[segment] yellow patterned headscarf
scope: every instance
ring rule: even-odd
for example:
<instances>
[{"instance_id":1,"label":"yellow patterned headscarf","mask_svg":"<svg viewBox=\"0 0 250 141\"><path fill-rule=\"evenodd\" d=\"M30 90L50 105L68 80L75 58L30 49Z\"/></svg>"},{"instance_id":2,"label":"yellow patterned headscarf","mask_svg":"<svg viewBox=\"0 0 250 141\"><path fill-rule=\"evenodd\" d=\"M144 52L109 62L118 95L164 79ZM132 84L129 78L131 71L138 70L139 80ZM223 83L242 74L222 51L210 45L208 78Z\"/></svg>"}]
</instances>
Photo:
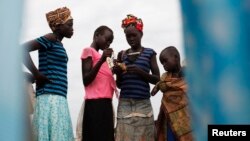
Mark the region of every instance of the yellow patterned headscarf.
<instances>
[{"instance_id":1,"label":"yellow patterned headscarf","mask_svg":"<svg viewBox=\"0 0 250 141\"><path fill-rule=\"evenodd\" d=\"M69 10L67 7L61 7L63 8L59 8L53 11L51 11L47 13L46 14L47 21L52 30L54 30L56 26L56 25L60 24L64 24L65 23L69 20L72 19L71 14L70 8Z\"/></svg>"}]
</instances>

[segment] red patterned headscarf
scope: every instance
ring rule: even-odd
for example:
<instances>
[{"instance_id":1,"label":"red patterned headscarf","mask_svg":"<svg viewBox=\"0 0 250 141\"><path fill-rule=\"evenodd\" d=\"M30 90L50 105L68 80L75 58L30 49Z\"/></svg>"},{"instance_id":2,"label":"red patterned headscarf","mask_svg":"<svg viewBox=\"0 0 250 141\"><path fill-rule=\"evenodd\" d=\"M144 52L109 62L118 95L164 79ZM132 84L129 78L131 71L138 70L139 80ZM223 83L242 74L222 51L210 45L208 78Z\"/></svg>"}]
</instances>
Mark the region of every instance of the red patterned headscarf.
<instances>
[{"instance_id":1,"label":"red patterned headscarf","mask_svg":"<svg viewBox=\"0 0 250 141\"><path fill-rule=\"evenodd\" d=\"M122 25L121 25L123 29L126 29L129 25L133 25L135 28L141 32L142 32L143 28L143 23L141 19L136 17L137 16L135 16L131 14L128 14L126 18L122 20Z\"/></svg>"},{"instance_id":2,"label":"red patterned headscarf","mask_svg":"<svg viewBox=\"0 0 250 141\"><path fill-rule=\"evenodd\" d=\"M67 7L61 7L63 8L59 8L53 11L51 11L47 13L46 14L47 21L52 30L54 30L56 26L56 25L60 24L64 24L65 23L69 20L72 19L71 14L70 8L69 10Z\"/></svg>"}]
</instances>

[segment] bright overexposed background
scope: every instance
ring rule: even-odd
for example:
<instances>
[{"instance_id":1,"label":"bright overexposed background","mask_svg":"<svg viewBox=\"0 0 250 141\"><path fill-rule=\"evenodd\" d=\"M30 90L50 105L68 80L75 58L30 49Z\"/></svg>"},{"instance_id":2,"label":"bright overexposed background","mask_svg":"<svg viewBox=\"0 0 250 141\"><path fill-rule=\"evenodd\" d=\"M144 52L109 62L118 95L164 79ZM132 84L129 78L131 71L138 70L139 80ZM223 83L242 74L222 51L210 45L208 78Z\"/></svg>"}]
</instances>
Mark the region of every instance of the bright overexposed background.
<instances>
[{"instance_id":1,"label":"bright overexposed background","mask_svg":"<svg viewBox=\"0 0 250 141\"><path fill-rule=\"evenodd\" d=\"M144 34L142 40L142 46L153 48L157 53L157 59L161 74L164 72L162 65L159 62L159 55L161 50L170 45L177 47L181 55L181 60L185 59L184 55L182 33L182 25L179 1L177 0L136 0L138 1L132 0L121 1L113 0L104 1L96 0L49 0L25 0L22 27L22 35L20 39L20 44L30 40L51 32L46 20L45 13L46 13L57 8L65 6L71 9L72 15L74 19L74 36L70 39L64 39L63 42L65 48L68 54L69 59L68 66L68 100L74 131L75 132L78 115L84 96L84 90L82 81L80 56L83 48L88 46L91 44L94 30L101 25L108 25L114 32L114 39L111 45L116 54L121 50L129 48L124 35L123 30L121 27L121 20L126 17L127 14L133 14L143 20L144 24ZM161 100L161 94L158 94L151 98L154 112L154 117L156 120L158 113ZM32 52L32 57L36 65L38 65L37 52ZM114 96L114 107L117 108L117 100Z\"/></svg>"}]
</instances>

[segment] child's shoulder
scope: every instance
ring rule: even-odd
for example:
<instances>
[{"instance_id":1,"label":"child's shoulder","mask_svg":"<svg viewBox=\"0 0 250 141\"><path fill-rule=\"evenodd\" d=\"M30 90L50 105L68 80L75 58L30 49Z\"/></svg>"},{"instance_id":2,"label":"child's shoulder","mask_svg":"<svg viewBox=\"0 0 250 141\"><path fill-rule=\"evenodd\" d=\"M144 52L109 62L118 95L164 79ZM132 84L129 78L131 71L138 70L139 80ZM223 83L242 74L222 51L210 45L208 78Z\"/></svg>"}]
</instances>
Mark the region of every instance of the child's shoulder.
<instances>
[{"instance_id":1,"label":"child's shoulder","mask_svg":"<svg viewBox=\"0 0 250 141\"><path fill-rule=\"evenodd\" d=\"M145 51L146 50L154 51L154 49L149 47L143 47Z\"/></svg>"},{"instance_id":2,"label":"child's shoulder","mask_svg":"<svg viewBox=\"0 0 250 141\"><path fill-rule=\"evenodd\" d=\"M36 38L35 41L42 42L48 42L46 43L56 42L57 41L55 37L52 33L47 33L49 34L46 34Z\"/></svg>"},{"instance_id":3,"label":"child's shoulder","mask_svg":"<svg viewBox=\"0 0 250 141\"><path fill-rule=\"evenodd\" d=\"M82 58L91 57L89 56L93 57L96 56L100 56L100 53L99 55L98 50L97 52L94 48L90 47L84 47L82 50L82 56L81 54Z\"/></svg>"},{"instance_id":4,"label":"child's shoulder","mask_svg":"<svg viewBox=\"0 0 250 141\"><path fill-rule=\"evenodd\" d=\"M47 34L46 34L40 37L40 38L44 38L49 41L54 42L58 41L57 40L54 34L53 33L49 33Z\"/></svg>"},{"instance_id":5,"label":"child's shoulder","mask_svg":"<svg viewBox=\"0 0 250 141\"><path fill-rule=\"evenodd\" d=\"M152 54L157 54L155 50L151 48L147 47L142 47L144 48L144 52L146 52Z\"/></svg>"}]
</instances>

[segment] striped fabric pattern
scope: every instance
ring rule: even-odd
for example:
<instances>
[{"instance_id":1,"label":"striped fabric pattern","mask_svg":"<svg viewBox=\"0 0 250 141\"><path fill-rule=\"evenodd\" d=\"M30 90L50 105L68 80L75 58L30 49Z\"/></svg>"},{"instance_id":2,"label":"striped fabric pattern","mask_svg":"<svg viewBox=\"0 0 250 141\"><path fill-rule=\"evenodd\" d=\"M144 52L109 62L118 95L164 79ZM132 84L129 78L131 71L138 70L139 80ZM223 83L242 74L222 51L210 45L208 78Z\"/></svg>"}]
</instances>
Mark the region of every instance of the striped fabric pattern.
<instances>
[{"instance_id":1,"label":"striped fabric pattern","mask_svg":"<svg viewBox=\"0 0 250 141\"><path fill-rule=\"evenodd\" d=\"M66 51L63 46L62 43L55 41L57 42L50 41L44 37L41 37L35 40L41 44L43 48L39 50L38 54L39 56L39 71L50 79L53 82L45 84L43 87L36 87L36 96L47 93L51 93L61 95L66 97L67 95L67 65L68 59Z\"/></svg>"},{"instance_id":2,"label":"striped fabric pattern","mask_svg":"<svg viewBox=\"0 0 250 141\"><path fill-rule=\"evenodd\" d=\"M143 78L142 78L136 74L130 74L126 73L122 75L121 80L121 88L120 97L123 98L131 98L142 99L146 99L150 98L150 88L149 83L144 81ZM138 57L134 62L131 62L126 54L122 57L123 62L127 65L132 65L132 64L137 66L143 70L148 73L150 72L150 61L152 56L156 54L156 52L152 49L148 48L144 48L140 55Z\"/></svg>"}]
</instances>

